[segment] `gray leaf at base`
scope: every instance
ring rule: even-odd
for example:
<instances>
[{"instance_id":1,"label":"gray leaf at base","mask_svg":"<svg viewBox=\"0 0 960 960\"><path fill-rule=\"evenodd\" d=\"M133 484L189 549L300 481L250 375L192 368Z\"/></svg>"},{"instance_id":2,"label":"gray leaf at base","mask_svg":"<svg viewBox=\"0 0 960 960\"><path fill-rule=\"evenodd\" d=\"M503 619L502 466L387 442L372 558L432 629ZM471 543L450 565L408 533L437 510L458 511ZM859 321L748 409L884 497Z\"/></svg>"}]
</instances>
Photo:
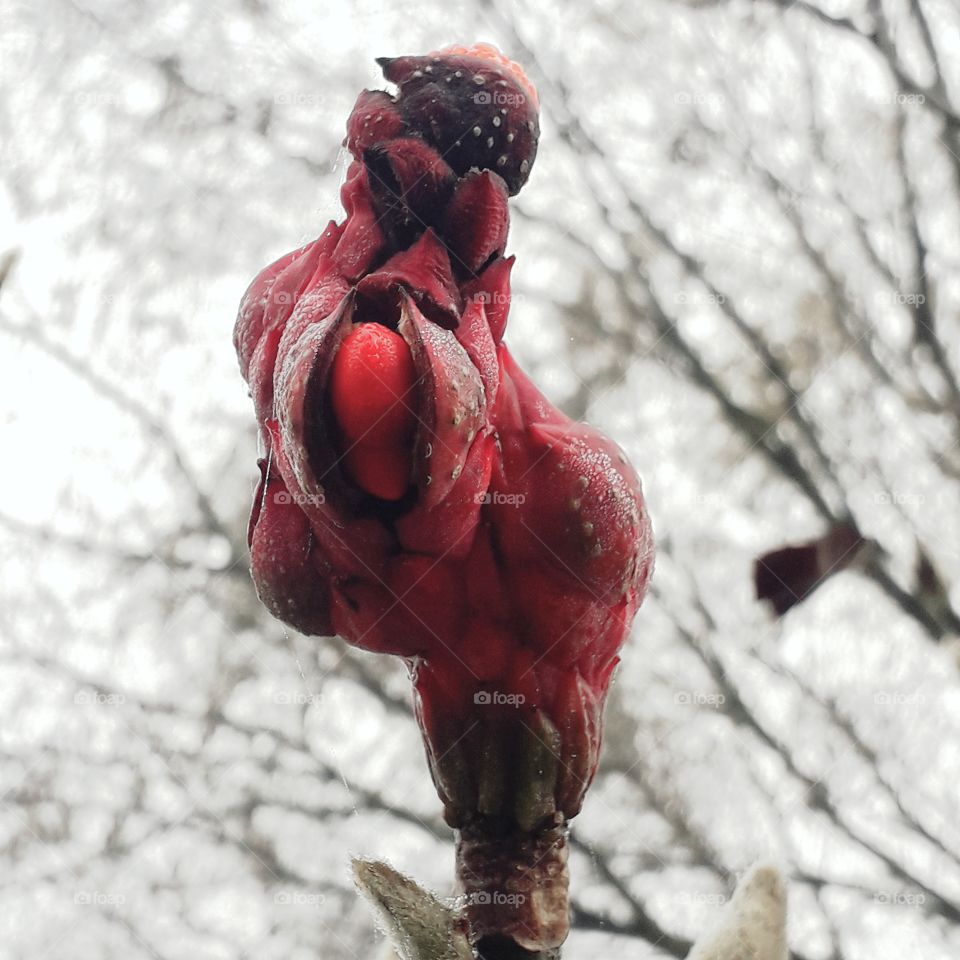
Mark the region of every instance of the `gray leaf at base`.
<instances>
[{"instance_id":1,"label":"gray leaf at base","mask_svg":"<svg viewBox=\"0 0 960 960\"><path fill-rule=\"evenodd\" d=\"M384 863L374 861L354 860L352 865L356 884L361 893L373 906L384 933L388 936L401 960L472 960L473 954L461 922L456 912L411 880Z\"/></svg>"}]
</instances>

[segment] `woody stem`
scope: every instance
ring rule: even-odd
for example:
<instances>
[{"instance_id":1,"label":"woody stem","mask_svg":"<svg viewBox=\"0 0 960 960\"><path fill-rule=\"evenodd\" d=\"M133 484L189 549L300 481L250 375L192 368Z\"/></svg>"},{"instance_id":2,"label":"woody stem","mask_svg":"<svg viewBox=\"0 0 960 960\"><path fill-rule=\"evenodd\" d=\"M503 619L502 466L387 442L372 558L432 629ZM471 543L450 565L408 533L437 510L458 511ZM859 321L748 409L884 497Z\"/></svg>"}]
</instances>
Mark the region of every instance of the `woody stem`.
<instances>
[{"instance_id":1,"label":"woody stem","mask_svg":"<svg viewBox=\"0 0 960 960\"><path fill-rule=\"evenodd\" d=\"M558 960L561 946L568 932L568 846L566 820L558 813L527 832L514 822L481 816L463 825L457 836L457 876L466 898L465 912L472 942L480 960Z\"/></svg>"}]
</instances>

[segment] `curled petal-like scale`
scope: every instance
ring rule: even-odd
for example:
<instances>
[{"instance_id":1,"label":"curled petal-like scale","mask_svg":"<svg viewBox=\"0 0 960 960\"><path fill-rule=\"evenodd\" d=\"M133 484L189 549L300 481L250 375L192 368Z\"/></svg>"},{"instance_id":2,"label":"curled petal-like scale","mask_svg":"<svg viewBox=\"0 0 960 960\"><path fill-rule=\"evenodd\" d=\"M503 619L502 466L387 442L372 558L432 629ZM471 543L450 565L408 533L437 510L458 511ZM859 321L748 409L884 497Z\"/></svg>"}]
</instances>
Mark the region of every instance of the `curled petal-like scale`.
<instances>
[{"instance_id":1,"label":"curled petal-like scale","mask_svg":"<svg viewBox=\"0 0 960 960\"><path fill-rule=\"evenodd\" d=\"M321 259L305 292L301 292L293 302L296 309L287 308L287 315L282 322L275 322L266 326L251 360L248 379L256 413L261 421L274 416L274 389L275 371L285 355L287 345L296 342L305 327L314 322L317 316L325 316L332 312L349 291L347 283L338 274L329 272L329 260Z\"/></svg>"},{"instance_id":2,"label":"curled petal-like scale","mask_svg":"<svg viewBox=\"0 0 960 960\"><path fill-rule=\"evenodd\" d=\"M377 270L365 276L356 286L360 301L357 308L362 312L373 312L369 319L387 322L395 315L399 291L402 287L411 295L426 316L443 326L454 327L458 323L460 311L460 295L453 278L448 253L432 229L428 229L409 247L396 254ZM364 301L369 301L373 308L368 307ZM375 312L379 306L379 317Z\"/></svg>"},{"instance_id":3,"label":"curled petal-like scale","mask_svg":"<svg viewBox=\"0 0 960 960\"><path fill-rule=\"evenodd\" d=\"M252 356L265 330L283 326L297 301L298 297L312 276L318 264L333 248L343 229L332 221L317 240L285 255L261 272L246 291L242 300L234 330L234 342L243 376L247 379Z\"/></svg>"},{"instance_id":4,"label":"curled petal-like scale","mask_svg":"<svg viewBox=\"0 0 960 960\"><path fill-rule=\"evenodd\" d=\"M370 193L366 171L361 163L356 162L351 166L347 180L341 189L341 200L348 214L343 231L332 254L333 259L342 275L348 280L355 281L370 267L383 248L385 239Z\"/></svg>"},{"instance_id":5,"label":"curled petal-like scale","mask_svg":"<svg viewBox=\"0 0 960 960\"><path fill-rule=\"evenodd\" d=\"M281 478L261 462L262 478L256 494L255 515L250 528L251 573L260 599L272 614L303 633L313 635L332 635L327 581L330 571L325 559L319 553L309 522Z\"/></svg>"},{"instance_id":6,"label":"curled petal-like scale","mask_svg":"<svg viewBox=\"0 0 960 960\"><path fill-rule=\"evenodd\" d=\"M456 180L454 172L435 149L417 137L393 139L369 148L362 153L367 170L367 178L378 214L402 236L408 231L416 233L426 224L434 223L450 195Z\"/></svg>"},{"instance_id":7,"label":"curled petal-like scale","mask_svg":"<svg viewBox=\"0 0 960 960\"><path fill-rule=\"evenodd\" d=\"M321 477L311 482L310 493L303 489L288 457L289 449L283 439L279 423L275 420L268 420L265 425L272 466L283 479L298 507L308 519L314 535L331 567L340 576L357 576L375 579L382 576L386 559L395 547L395 539L389 530L374 517L357 517L336 506L326 491L331 490L330 477Z\"/></svg>"},{"instance_id":8,"label":"curled petal-like scale","mask_svg":"<svg viewBox=\"0 0 960 960\"><path fill-rule=\"evenodd\" d=\"M486 315L486 300L478 294L468 299L463 315L455 331L457 339L463 346L480 375L483 384L488 409L492 409L495 403L499 380L499 364L495 346Z\"/></svg>"},{"instance_id":9,"label":"curled petal-like scale","mask_svg":"<svg viewBox=\"0 0 960 960\"><path fill-rule=\"evenodd\" d=\"M403 128L403 123L392 96L383 91L363 90L359 96L348 120L347 133L344 144L356 158L360 158L364 150L391 138L401 135Z\"/></svg>"},{"instance_id":10,"label":"curled petal-like scale","mask_svg":"<svg viewBox=\"0 0 960 960\"><path fill-rule=\"evenodd\" d=\"M410 347L420 383L417 433L414 446L414 473L421 503L430 510L447 496L462 474L469 449L485 422L486 407L480 375L453 332L440 327L426 319L409 296L403 293L399 331Z\"/></svg>"},{"instance_id":11,"label":"curled petal-like scale","mask_svg":"<svg viewBox=\"0 0 960 960\"><path fill-rule=\"evenodd\" d=\"M305 304L297 310L303 314L289 332L300 335L282 344L276 379L276 401L282 444L298 487L307 497L321 498L325 504L334 488L339 494L343 481L339 470L336 446L331 435L324 394L333 358L340 343L350 330L355 299L352 293L344 297L334 311L323 315L324 305Z\"/></svg>"},{"instance_id":12,"label":"curled petal-like scale","mask_svg":"<svg viewBox=\"0 0 960 960\"><path fill-rule=\"evenodd\" d=\"M515 260L512 256L507 258L497 257L474 279L463 286L463 296L465 303L478 298L484 305L486 318L494 345L499 344L503 337L511 300L510 275Z\"/></svg>"},{"instance_id":13,"label":"curled petal-like scale","mask_svg":"<svg viewBox=\"0 0 960 960\"><path fill-rule=\"evenodd\" d=\"M247 379L251 357L261 337L263 328L263 317L269 297L269 292L279 274L295 259L302 256L311 244L288 253L260 272L248 287L242 299L234 329L234 343L242 375Z\"/></svg>"},{"instance_id":14,"label":"curled petal-like scale","mask_svg":"<svg viewBox=\"0 0 960 960\"><path fill-rule=\"evenodd\" d=\"M327 304L303 302L304 317L293 317L288 333L294 334L300 328L300 337L281 343L276 385L277 433L274 441L278 468L297 497L326 553L346 573L372 576L382 567L383 557L393 541L390 531L374 519L356 516L352 508L361 496L344 477L337 447L333 439L326 392L332 361L340 342L350 330L354 296L348 293L332 313L321 315ZM311 322L314 308L319 316Z\"/></svg>"},{"instance_id":15,"label":"curled petal-like scale","mask_svg":"<svg viewBox=\"0 0 960 960\"><path fill-rule=\"evenodd\" d=\"M441 229L443 238L451 253L451 260L455 269L471 278L492 257L503 253L509 228L508 196L505 184L499 176L489 171L472 171L461 179L446 209Z\"/></svg>"},{"instance_id":16,"label":"curled petal-like scale","mask_svg":"<svg viewBox=\"0 0 960 960\"><path fill-rule=\"evenodd\" d=\"M585 681L578 670L570 670L564 675L554 711L558 724L562 746L560 769L561 773L557 798L557 805L569 819L577 814L596 771L602 725L603 695Z\"/></svg>"},{"instance_id":17,"label":"curled petal-like scale","mask_svg":"<svg viewBox=\"0 0 960 960\"><path fill-rule=\"evenodd\" d=\"M494 450L494 437L482 434L474 442L467 456L464 468L459 478L443 500L431 508L417 506L396 521L396 531L402 547L409 551L443 557L462 557L471 550L482 507L487 497Z\"/></svg>"}]
</instances>

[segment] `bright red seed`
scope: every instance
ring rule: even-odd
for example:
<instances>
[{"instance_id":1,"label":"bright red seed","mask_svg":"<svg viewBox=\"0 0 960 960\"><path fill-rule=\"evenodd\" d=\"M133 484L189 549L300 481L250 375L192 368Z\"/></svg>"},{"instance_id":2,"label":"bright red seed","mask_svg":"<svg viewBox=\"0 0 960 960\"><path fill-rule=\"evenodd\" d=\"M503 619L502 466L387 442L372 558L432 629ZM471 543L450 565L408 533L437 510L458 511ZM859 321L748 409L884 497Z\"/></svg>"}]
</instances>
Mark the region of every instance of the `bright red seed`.
<instances>
[{"instance_id":1,"label":"bright red seed","mask_svg":"<svg viewBox=\"0 0 960 960\"><path fill-rule=\"evenodd\" d=\"M365 323L358 325L343 341L333 362L330 381L330 395L334 416L344 438L344 467L353 481L368 493L385 500L397 500L405 494L410 482L412 443L416 425L414 384L415 370L408 346L401 336L380 324Z\"/></svg>"}]
</instances>

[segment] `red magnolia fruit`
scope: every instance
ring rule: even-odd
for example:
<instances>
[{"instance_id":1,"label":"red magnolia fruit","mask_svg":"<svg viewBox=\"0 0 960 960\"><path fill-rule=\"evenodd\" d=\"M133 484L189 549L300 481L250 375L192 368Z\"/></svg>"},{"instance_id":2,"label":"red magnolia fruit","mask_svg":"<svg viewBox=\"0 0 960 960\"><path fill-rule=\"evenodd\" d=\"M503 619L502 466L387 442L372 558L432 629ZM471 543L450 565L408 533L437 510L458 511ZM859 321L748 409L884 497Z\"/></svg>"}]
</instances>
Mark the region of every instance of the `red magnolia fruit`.
<instances>
[{"instance_id":1,"label":"red magnolia fruit","mask_svg":"<svg viewBox=\"0 0 960 960\"><path fill-rule=\"evenodd\" d=\"M517 366L502 340L509 311L511 258L503 258L509 223L508 197L524 185L536 154L537 96L518 67L484 45L380 61L399 92L362 92L348 122L346 143L355 158L341 193L347 218L329 225L317 240L275 262L253 281L241 305L234 336L238 357L253 396L264 454L249 534L253 577L260 597L273 614L305 634L339 633L350 644L407 659L430 767L448 822L459 830L458 874L469 897L468 917L475 940L506 936L527 951L556 948L566 934L565 823L578 812L597 765L605 693L652 570L654 545L638 477L621 450L601 433L557 411ZM531 894L508 920L497 898L471 895L507 889Z\"/></svg>"}]
</instances>

